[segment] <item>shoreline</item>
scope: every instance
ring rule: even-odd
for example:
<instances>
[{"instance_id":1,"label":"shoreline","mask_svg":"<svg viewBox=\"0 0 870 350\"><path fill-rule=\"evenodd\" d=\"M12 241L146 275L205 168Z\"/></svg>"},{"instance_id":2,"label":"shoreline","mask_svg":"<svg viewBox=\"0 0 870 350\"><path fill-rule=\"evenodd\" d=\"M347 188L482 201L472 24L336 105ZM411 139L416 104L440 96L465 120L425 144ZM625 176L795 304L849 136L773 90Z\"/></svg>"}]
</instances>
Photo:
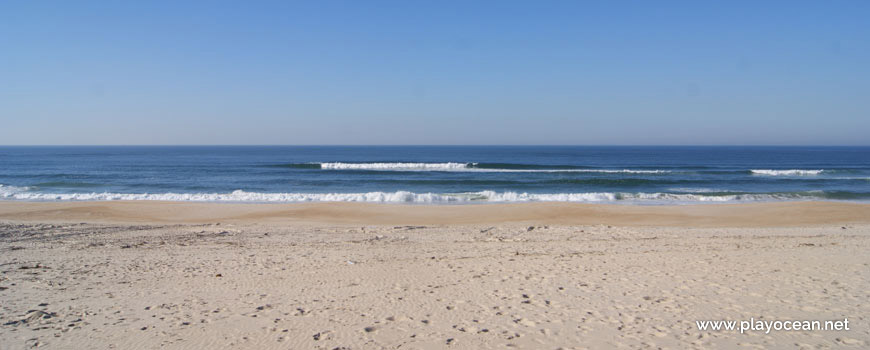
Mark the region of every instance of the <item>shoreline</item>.
<instances>
[{"instance_id":1,"label":"shoreline","mask_svg":"<svg viewBox=\"0 0 870 350\"><path fill-rule=\"evenodd\" d=\"M0 201L0 220L27 222L162 223L189 224L223 222L243 224L255 223L272 224L390 225L452 225L517 223L565 225L590 225L684 227L781 227L870 223L870 204L847 202L814 201L640 206L628 205L553 202L444 205L393 204L340 202L296 203L225 203L203 202L136 201L35 202L29 201Z\"/></svg>"}]
</instances>

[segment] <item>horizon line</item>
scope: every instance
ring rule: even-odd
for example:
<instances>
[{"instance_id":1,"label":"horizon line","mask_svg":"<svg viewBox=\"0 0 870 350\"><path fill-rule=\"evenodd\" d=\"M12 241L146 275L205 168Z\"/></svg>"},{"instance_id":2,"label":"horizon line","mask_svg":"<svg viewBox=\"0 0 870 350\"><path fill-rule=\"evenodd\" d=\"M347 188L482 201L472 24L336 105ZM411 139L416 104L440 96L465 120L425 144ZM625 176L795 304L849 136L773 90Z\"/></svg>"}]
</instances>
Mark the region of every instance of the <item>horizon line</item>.
<instances>
[{"instance_id":1,"label":"horizon line","mask_svg":"<svg viewBox=\"0 0 870 350\"><path fill-rule=\"evenodd\" d=\"M870 147L870 144L859 144L855 145L845 144L12 144L4 145L0 144L0 147Z\"/></svg>"}]
</instances>

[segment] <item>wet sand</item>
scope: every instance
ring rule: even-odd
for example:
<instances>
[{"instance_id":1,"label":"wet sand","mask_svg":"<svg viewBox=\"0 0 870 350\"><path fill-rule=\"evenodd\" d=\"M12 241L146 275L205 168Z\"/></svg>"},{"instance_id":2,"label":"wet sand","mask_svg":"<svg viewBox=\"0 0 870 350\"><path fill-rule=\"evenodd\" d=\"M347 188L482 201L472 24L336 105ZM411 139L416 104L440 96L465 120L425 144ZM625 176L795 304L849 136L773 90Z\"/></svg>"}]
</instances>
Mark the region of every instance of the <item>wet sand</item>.
<instances>
[{"instance_id":1,"label":"wet sand","mask_svg":"<svg viewBox=\"0 0 870 350\"><path fill-rule=\"evenodd\" d=\"M215 222L293 224L299 223L369 225L437 225L527 223L575 225L664 226L707 227L761 227L856 223L870 223L870 204L862 204L839 202L795 202L653 206L545 202L533 203L464 205L411 205L352 203L244 204L138 201L94 202L26 202L0 201L0 219L36 221L80 221L111 223L211 223Z\"/></svg>"}]
</instances>

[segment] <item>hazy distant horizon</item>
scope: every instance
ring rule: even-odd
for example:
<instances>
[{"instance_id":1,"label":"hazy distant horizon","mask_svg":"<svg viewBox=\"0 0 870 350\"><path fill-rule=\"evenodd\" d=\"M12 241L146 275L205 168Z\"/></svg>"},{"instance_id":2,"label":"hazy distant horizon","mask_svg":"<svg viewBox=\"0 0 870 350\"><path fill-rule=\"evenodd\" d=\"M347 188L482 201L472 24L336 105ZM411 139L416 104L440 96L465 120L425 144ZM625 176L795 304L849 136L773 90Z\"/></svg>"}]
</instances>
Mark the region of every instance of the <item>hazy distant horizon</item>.
<instances>
[{"instance_id":1,"label":"hazy distant horizon","mask_svg":"<svg viewBox=\"0 0 870 350\"><path fill-rule=\"evenodd\" d=\"M658 147L662 148L673 147L707 147L714 148L718 147L749 148L774 148L778 147L789 148L803 147L808 148L816 147L835 148L863 148L870 147L870 144L828 144L758 144L0 144L0 148L5 147L636 147L640 148L647 147Z\"/></svg>"}]
</instances>

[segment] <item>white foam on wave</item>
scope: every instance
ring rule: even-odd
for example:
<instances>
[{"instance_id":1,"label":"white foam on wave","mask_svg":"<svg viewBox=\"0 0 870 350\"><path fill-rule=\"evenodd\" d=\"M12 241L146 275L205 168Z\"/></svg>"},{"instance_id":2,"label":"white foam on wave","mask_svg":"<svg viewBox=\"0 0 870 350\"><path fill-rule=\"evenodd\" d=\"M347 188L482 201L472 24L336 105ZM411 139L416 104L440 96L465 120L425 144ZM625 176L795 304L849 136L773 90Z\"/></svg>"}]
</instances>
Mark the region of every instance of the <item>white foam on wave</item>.
<instances>
[{"instance_id":1,"label":"white foam on wave","mask_svg":"<svg viewBox=\"0 0 870 350\"><path fill-rule=\"evenodd\" d=\"M6 198L16 193L25 192L30 190L30 187L23 187L0 184L0 198Z\"/></svg>"},{"instance_id":2,"label":"white foam on wave","mask_svg":"<svg viewBox=\"0 0 870 350\"><path fill-rule=\"evenodd\" d=\"M821 174L824 170L807 170L795 169L783 170L761 169L751 169L751 173L756 175L777 176L808 176L817 175Z\"/></svg>"},{"instance_id":3,"label":"white foam on wave","mask_svg":"<svg viewBox=\"0 0 870 350\"><path fill-rule=\"evenodd\" d=\"M454 171L458 170L469 169L469 164L465 163L456 163L452 162L444 163L346 163L334 162L332 163L320 163L321 169L332 170L372 170L421 171Z\"/></svg>"},{"instance_id":4,"label":"white foam on wave","mask_svg":"<svg viewBox=\"0 0 870 350\"><path fill-rule=\"evenodd\" d=\"M678 188L669 188L668 191L687 193L713 193L715 192L717 193L734 192L729 190L716 189L706 188L691 188L682 187Z\"/></svg>"},{"instance_id":5,"label":"white foam on wave","mask_svg":"<svg viewBox=\"0 0 870 350\"><path fill-rule=\"evenodd\" d=\"M346 193L263 193L238 190L228 193L111 193L107 192L77 193L47 193L31 191L26 187L0 186L0 199L13 200L58 201L121 201L130 200L163 201L226 202L364 202L387 203L428 203L435 204L485 202L665 202L710 202L786 200L806 198L815 198L813 196L794 194L740 194L707 196L695 194L673 193L622 193L600 192L578 193L559 193L547 194L485 191L464 193L441 194L435 193L416 193L404 191L390 192Z\"/></svg>"},{"instance_id":6,"label":"white foam on wave","mask_svg":"<svg viewBox=\"0 0 870 350\"><path fill-rule=\"evenodd\" d=\"M319 163L321 169L328 170L367 170L390 171L455 171L478 172L568 172L595 173L626 173L649 174L668 173L671 171L663 170L641 170L619 169L512 169L490 168L476 168L477 163L458 163L454 162L442 163L349 163L333 162L331 163Z\"/></svg>"},{"instance_id":7,"label":"white foam on wave","mask_svg":"<svg viewBox=\"0 0 870 350\"><path fill-rule=\"evenodd\" d=\"M544 201L567 202L614 202L618 201L635 202L714 202L790 200L811 197L795 194L745 194L723 195L706 195L675 193L613 193L607 192L585 193L534 194L509 192L499 193L484 191L489 202L527 202Z\"/></svg>"}]
</instances>

